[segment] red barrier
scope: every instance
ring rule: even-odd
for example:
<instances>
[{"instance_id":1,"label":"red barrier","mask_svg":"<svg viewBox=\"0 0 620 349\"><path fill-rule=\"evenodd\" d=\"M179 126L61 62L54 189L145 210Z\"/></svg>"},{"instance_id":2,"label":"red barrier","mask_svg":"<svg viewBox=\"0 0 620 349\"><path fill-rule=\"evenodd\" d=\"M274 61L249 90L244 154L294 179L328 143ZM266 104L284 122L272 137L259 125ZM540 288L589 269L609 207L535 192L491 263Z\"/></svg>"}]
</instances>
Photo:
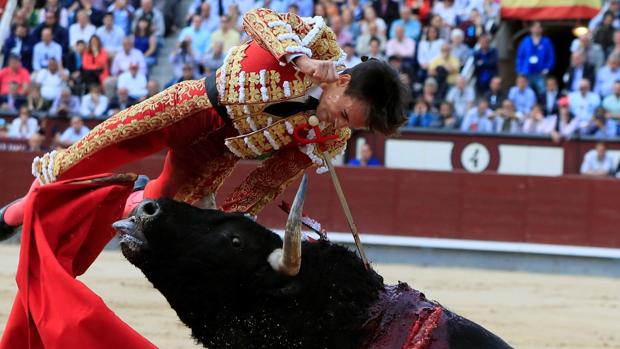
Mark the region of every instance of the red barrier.
<instances>
[{"instance_id":1,"label":"red barrier","mask_svg":"<svg viewBox=\"0 0 620 349\"><path fill-rule=\"evenodd\" d=\"M449 238L561 244L620 248L620 216L618 212L620 193L620 181L609 179L595 179L575 176L549 177L499 175L493 173L473 174L462 172L409 171L380 168L352 168L342 167L337 169L358 227L364 233ZM312 173L305 207L308 214L319 220L328 231L349 231L328 175L317 175ZM0 152L0 202L4 203L24 193L33 178L29 174L32 153L18 153ZM155 155L118 170L146 174L155 177L163 165L163 156ZM239 165L220 191L219 200L231 191L257 164L245 161ZM271 227L283 228L286 215L272 203L261 213L260 222ZM291 202L295 189L295 183L281 197Z\"/></svg>"}]
</instances>

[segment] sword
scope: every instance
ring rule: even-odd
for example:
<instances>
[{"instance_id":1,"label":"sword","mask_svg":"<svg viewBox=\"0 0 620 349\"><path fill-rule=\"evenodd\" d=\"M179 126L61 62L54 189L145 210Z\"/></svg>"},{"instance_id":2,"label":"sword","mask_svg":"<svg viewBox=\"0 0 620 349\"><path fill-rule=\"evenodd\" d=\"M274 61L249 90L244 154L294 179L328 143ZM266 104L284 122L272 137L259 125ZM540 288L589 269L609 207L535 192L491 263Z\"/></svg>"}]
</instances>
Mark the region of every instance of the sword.
<instances>
[{"instance_id":1,"label":"sword","mask_svg":"<svg viewBox=\"0 0 620 349\"><path fill-rule=\"evenodd\" d=\"M360 239L358 230L353 220L352 215L345 197L338 178L333 165L330 160L330 155L326 152L322 152L322 157L327 166L333 183L340 202L344 212L350 228L358 251L366 269L366 270L370 270L371 268L365 253Z\"/></svg>"}]
</instances>

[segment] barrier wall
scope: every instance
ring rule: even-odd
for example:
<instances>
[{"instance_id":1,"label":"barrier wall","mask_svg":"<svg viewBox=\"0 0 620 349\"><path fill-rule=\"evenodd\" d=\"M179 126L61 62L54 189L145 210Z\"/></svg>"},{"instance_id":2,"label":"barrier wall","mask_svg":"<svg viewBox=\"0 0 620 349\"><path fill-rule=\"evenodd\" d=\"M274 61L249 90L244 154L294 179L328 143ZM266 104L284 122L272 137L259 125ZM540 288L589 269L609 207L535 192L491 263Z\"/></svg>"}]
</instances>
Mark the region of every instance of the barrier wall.
<instances>
[{"instance_id":1,"label":"barrier wall","mask_svg":"<svg viewBox=\"0 0 620 349\"><path fill-rule=\"evenodd\" d=\"M461 170L449 172L400 170L380 168L356 168L338 167L338 172L358 228L364 233L428 237L545 243L620 248L620 181L612 179L594 179L576 176L549 177L501 175L493 173L472 174ZM348 228L328 175L317 175L312 172L305 208L306 213L319 220L328 231L345 232ZM4 203L23 194L31 183L30 164L34 153L0 152L0 202ZM137 162L120 170L146 174L154 178L163 165L163 156L159 154ZM247 162L239 165L220 191L219 200L228 193L255 167L255 163ZM286 216L273 203L262 212L259 219L263 224L276 228L283 228ZM292 201L296 183L283 194L282 198Z\"/></svg>"}]
</instances>

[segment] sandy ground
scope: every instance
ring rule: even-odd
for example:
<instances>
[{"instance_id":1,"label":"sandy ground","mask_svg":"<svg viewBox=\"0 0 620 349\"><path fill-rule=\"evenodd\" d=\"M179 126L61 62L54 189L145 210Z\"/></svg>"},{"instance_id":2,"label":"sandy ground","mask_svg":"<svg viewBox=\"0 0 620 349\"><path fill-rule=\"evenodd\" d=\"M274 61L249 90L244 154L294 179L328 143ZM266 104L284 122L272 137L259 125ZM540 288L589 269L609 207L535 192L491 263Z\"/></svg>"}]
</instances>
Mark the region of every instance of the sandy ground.
<instances>
[{"instance_id":1,"label":"sandy ground","mask_svg":"<svg viewBox=\"0 0 620 349\"><path fill-rule=\"evenodd\" d=\"M493 271L456 268L428 268L400 265L379 265L375 267L391 283L401 280L424 292L430 298L437 300L450 309L479 323L502 337L516 348L568 348L572 349L601 348L620 348L620 279ZM198 348L189 336L189 331L179 321L162 296L154 290L140 272L126 261L119 252L104 252L81 280L102 297L112 310L139 332L161 348ZM15 276L18 254L18 246L0 245L0 330L4 328L16 289Z\"/></svg>"}]
</instances>

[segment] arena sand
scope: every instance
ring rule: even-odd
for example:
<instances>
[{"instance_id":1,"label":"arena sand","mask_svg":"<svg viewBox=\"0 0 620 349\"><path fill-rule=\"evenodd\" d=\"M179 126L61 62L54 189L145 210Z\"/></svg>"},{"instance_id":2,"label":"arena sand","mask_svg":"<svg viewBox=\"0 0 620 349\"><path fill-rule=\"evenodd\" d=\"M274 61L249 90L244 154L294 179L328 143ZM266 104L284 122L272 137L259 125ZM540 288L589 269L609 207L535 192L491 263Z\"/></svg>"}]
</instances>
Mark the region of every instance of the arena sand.
<instances>
[{"instance_id":1,"label":"arena sand","mask_svg":"<svg viewBox=\"0 0 620 349\"><path fill-rule=\"evenodd\" d=\"M429 298L437 300L450 309L479 323L502 337L516 348L532 349L543 348L567 348L571 349L608 348L620 349L620 279L511 272L456 268L428 268L399 265L379 265L375 267L391 283L401 280L424 292ZM113 311L139 332L159 347L165 349L198 348L189 336L189 331L179 321L162 296L154 290L141 273L124 259L119 251L105 251L81 280L99 294ZM16 291L15 276L19 249L14 245L0 245L0 332L4 327Z\"/></svg>"}]
</instances>

